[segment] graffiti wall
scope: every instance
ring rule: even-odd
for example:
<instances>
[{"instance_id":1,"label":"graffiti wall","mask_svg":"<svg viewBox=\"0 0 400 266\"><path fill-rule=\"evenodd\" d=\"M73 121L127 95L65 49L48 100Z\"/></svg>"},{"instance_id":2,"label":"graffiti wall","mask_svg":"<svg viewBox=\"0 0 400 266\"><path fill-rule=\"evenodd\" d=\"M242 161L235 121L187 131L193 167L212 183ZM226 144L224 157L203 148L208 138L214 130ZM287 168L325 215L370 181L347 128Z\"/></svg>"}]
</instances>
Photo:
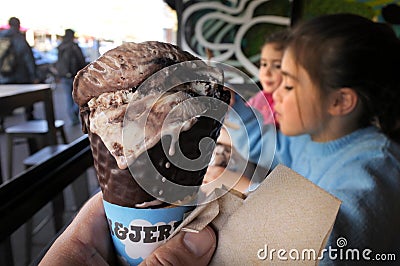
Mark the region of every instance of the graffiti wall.
<instances>
[{"instance_id":1,"label":"graffiti wall","mask_svg":"<svg viewBox=\"0 0 400 266\"><path fill-rule=\"evenodd\" d=\"M280 29L290 26L291 22L292 6L296 2L296 6L301 7L301 19L308 19L323 14L338 13L345 12L358 14L380 22L387 22L382 15L382 9L391 4L400 5L400 0L337 0L333 1L321 0L202 0L175 0L178 5L178 45L201 58L225 63L241 70L257 81L258 63L260 56L260 49L267 35ZM399 25L393 24L393 29L399 33Z\"/></svg>"},{"instance_id":2,"label":"graffiti wall","mask_svg":"<svg viewBox=\"0 0 400 266\"><path fill-rule=\"evenodd\" d=\"M276 0L226 0L204 1L194 1L184 0L180 17L179 44L182 48L202 58L207 58L216 61L225 63L238 68L250 75L256 77L258 70L259 52L266 36L270 33L284 27L288 27L290 23L290 5L289 1Z\"/></svg>"}]
</instances>

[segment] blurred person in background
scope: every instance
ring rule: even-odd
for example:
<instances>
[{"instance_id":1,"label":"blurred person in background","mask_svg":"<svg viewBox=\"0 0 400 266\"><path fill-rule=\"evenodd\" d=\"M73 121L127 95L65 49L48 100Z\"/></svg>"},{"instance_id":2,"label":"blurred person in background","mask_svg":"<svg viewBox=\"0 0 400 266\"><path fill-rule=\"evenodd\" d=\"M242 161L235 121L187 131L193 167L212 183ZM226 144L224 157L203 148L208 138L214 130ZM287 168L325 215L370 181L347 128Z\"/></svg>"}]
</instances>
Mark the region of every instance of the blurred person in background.
<instances>
[{"instance_id":1,"label":"blurred person in background","mask_svg":"<svg viewBox=\"0 0 400 266\"><path fill-rule=\"evenodd\" d=\"M34 83L36 80L36 67L34 58L33 53L31 48L26 40L25 36L20 30L20 20L14 16L9 19L9 23L10 29L0 32L0 38L8 38L11 40L12 46L13 51L16 57L15 64L9 74L0 74L0 84L15 84Z\"/></svg>"},{"instance_id":2,"label":"blurred person in background","mask_svg":"<svg viewBox=\"0 0 400 266\"><path fill-rule=\"evenodd\" d=\"M75 102L73 101L72 97L73 81L76 74L79 70L83 68L86 64L85 58L81 49L75 41L75 32L71 29L66 29L65 34L61 43L58 47L58 60L56 64L57 73L58 81L60 86L64 91L66 96L67 106L67 111L73 126L79 124L79 109Z\"/></svg>"},{"instance_id":3,"label":"blurred person in background","mask_svg":"<svg viewBox=\"0 0 400 266\"><path fill-rule=\"evenodd\" d=\"M0 45L4 50L2 53L1 63L3 66L3 60L5 56L5 53L12 53L13 59L9 66L9 70L6 72L0 71L0 84L21 84L38 83L36 75L36 66L32 50L27 41L24 34L20 30L20 20L15 17L11 17L8 22L9 24L9 29L0 32ZM33 119L33 106L26 107L26 118L29 120ZM0 119L1 127L3 126L3 118ZM3 45L9 41L10 41L9 47L7 45Z\"/></svg>"}]
</instances>

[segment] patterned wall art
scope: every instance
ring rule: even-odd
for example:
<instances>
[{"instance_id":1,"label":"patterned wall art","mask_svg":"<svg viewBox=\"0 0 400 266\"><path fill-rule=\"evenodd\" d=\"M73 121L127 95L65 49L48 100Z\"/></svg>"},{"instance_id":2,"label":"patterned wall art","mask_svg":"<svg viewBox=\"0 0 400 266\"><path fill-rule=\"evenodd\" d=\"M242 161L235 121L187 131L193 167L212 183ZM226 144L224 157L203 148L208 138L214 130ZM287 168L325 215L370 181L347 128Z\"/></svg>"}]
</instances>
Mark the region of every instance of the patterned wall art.
<instances>
[{"instance_id":1,"label":"patterned wall art","mask_svg":"<svg viewBox=\"0 0 400 266\"><path fill-rule=\"evenodd\" d=\"M277 30L290 26L290 1L280 0L224 0L204 1L182 0L181 13L179 21L178 44L184 49L204 59L210 59L214 61L223 63L239 69L257 81L258 65L260 50L266 36L270 33Z\"/></svg>"}]
</instances>

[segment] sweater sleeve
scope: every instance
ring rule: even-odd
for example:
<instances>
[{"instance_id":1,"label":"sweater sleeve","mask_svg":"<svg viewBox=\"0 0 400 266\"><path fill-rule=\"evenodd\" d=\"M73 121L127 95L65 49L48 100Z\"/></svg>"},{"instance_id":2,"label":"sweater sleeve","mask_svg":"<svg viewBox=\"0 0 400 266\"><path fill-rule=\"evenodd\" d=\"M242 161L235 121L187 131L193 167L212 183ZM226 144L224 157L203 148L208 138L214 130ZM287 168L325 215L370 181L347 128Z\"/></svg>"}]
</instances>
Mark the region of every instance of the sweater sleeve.
<instances>
[{"instance_id":1,"label":"sweater sleeve","mask_svg":"<svg viewBox=\"0 0 400 266\"><path fill-rule=\"evenodd\" d=\"M394 153L389 150L374 153L371 149L369 152L362 153L350 160L341 165L340 169L336 168L335 174L331 171L326 173L326 177L319 185L341 200L342 202L332 233L325 248L338 249L342 248L344 251L348 249L357 249L361 255L363 250L368 249L372 250L371 257L378 253L394 253L400 244L400 201L397 199L400 191L400 169L397 156L399 152ZM345 247L338 246L339 239L345 239L347 243ZM326 257L324 262L330 261Z\"/></svg>"},{"instance_id":2,"label":"sweater sleeve","mask_svg":"<svg viewBox=\"0 0 400 266\"><path fill-rule=\"evenodd\" d=\"M226 128L232 140L233 145L238 151L242 157L247 159L253 163L257 163L260 159L260 150L259 143L261 138L262 130L262 121L261 114L258 113L258 111L246 105L244 101L235 95L236 100L234 106L230 109L229 109L227 117L225 118L227 126Z\"/></svg>"},{"instance_id":3,"label":"sweater sleeve","mask_svg":"<svg viewBox=\"0 0 400 266\"><path fill-rule=\"evenodd\" d=\"M287 137L279 133L277 137L277 147L274 161L274 165L280 163L285 165L304 176L321 188L330 193L342 201L333 229L326 246L324 259L320 265L339 264L345 262L337 257L332 260L328 251L332 251L331 255L339 256L339 252L346 254L347 249L359 251L360 261L369 259L361 258L363 251L367 249L371 250L369 256L371 260L377 254L397 254L400 243L400 202L399 198L400 190L400 146L389 140L375 128L369 127L360 130L342 138L328 143L322 143L312 142L308 135L292 137ZM345 239L346 245L342 246L337 245L338 239ZM346 265L350 262L346 261Z\"/></svg>"}]
</instances>

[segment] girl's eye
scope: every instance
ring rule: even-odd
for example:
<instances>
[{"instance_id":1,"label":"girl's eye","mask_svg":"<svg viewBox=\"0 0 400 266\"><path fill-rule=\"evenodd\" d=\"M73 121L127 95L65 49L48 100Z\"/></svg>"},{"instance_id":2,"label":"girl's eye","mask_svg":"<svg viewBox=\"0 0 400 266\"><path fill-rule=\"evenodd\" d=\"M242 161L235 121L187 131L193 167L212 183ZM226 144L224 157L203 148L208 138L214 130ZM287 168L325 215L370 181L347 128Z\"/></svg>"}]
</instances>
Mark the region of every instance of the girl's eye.
<instances>
[{"instance_id":1,"label":"girl's eye","mask_svg":"<svg viewBox=\"0 0 400 266\"><path fill-rule=\"evenodd\" d=\"M262 62L261 64L260 62L260 67L264 68L268 68L266 67L270 66L271 71L280 70L281 68L281 64L272 64L268 65L268 63Z\"/></svg>"},{"instance_id":2,"label":"girl's eye","mask_svg":"<svg viewBox=\"0 0 400 266\"><path fill-rule=\"evenodd\" d=\"M285 85L284 88L289 91L293 89L293 86L291 86Z\"/></svg>"}]
</instances>

